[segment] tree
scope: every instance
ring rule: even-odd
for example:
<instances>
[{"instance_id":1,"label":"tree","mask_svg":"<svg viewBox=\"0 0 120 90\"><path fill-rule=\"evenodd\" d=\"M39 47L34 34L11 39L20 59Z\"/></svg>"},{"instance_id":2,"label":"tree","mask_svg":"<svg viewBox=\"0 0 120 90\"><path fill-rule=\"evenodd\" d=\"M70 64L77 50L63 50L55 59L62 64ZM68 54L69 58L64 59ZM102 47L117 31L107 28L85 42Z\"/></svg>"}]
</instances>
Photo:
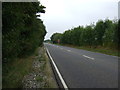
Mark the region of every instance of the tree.
<instances>
[{"instance_id":1,"label":"tree","mask_svg":"<svg viewBox=\"0 0 120 90\"><path fill-rule=\"evenodd\" d=\"M54 33L51 37L51 41L54 43L60 43L61 42L62 34L60 33Z\"/></svg>"},{"instance_id":2,"label":"tree","mask_svg":"<svg viewBox=\"0 0 120 90\"><path fill-rule=\"evenodd\" d=\"M105 32L103 38L103 40L104 44L103 42L104 46L110 47L112 45L114 37L113 39L113 37L115 33L114 23L113 25L112 21L108 20L105 20L104 24L105 28Z\"/></svg>"},{"instance_id":3,"label":"tree","mask_svg":"<svg viewBox=\"0 0 120 90\"><path fill-rule=\"evenodd\" d=\"M104 20L106 21L100 20L96 23L96 25L93 24L85 26L86 27L80 26L67 30L61 34L60 33L61 37L61 41L63 44L67 44L79 46L87 46L91 47L93 46L95 47L100 46L107 47L111 48L112 47L116 48L118 44L119 40L118 35L119 37L118 32L118 30L119 26L118 21L112 21L108 19ZM52 39L54 37L55 40L51 39L54 41L55 41L58 39L56 34L58 33L56 33L52 35Z\"/></svg>"},{"instance_id":4,"label":"tree","mask_svg":"<svg viewBox=\"0 0 120 90\"><path fill-rule=\"evenodd\" d=\"M104 22L101 20L99 20L96 24L95 29L94 27L95 31L95 38L97 46L99 46L97 45L103 46L103 41L102 41L105 30Z\"/></svg>"},{"instance_id":5,"label":"tree","mask_svg":"<svg viewBox=\"0 0 120 90\"><path fill-rule=\"evenodd\" d=\"M9 2L4 2L2 6L3 6L3 11L2 15L3 21L2 40L3 40L2 46L3 56L3 62L7 62L10 61L11 63L14 58L23 57L27 55L33 54L32 53L37 47L41 45L44 39L45 33L46 35L45 26L43 24L42 20L38 19L36 13L44 13L45 11L45 7L39 4L41 3L37 2Z\"/></svg>"}]
</instances>

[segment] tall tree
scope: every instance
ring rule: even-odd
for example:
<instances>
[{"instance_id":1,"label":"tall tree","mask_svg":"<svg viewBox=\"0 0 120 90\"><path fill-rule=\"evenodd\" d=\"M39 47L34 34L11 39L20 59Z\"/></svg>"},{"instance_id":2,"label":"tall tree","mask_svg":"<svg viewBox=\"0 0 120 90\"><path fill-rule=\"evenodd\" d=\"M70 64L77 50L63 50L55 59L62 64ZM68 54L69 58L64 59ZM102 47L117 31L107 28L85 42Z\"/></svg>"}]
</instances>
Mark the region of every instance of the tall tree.
<instances>
[{"instance_id":1,"label":"tall tree","mask_svg":"<svg viewBox=\"0 0 120 90\"><path fill-rule=\"evenodd\" d=\"M7 62L10 58L10 62L13 58L22 57L31 54L35 49L36 48L40 45L41 45L44 39L45 33L46 35L45 27L40 19L38 19L36 13L43 13L45 12L44 8L46 7L42 6L39 2L9 2L4 2L2 6L3 12L2 11L3 25L2 36L3 44L2 42L3 49L2 47L3 55L3 63L4 61Z\"/></svg>"},{"instance_id":2,"label":"tall tree","mask_svg":"<svg viewBox=\"0 0 120 90\"><path fill-rule=\"evenodd\" d=\"M104 22L101 20L100 20L96 23L95 30L95 38L97 45L101 45L102 47L103 43L103 39L102 41L105 30Z\"/></svg>"}]
</instances>

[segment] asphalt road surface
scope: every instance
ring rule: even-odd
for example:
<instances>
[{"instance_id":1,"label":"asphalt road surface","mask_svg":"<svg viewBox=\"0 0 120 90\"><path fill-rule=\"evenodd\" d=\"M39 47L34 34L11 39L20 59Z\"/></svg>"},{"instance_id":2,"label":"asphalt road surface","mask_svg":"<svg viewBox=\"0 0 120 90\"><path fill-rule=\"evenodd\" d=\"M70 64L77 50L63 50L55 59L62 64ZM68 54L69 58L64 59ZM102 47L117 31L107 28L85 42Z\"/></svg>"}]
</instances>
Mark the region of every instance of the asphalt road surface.
<instances>
[{"instance_id":1,"label":"asphalt road surface","mask_svg":"<svg viewBox=\"0 0 120 90\"><path fill-rule=\"evenodd\" d=\"M57 66L59 70L62 75L62 76L66 83L69 88L118 88L118 57L114 56L107 55L84 50L72 48L64 46L60 46L51 44L45 44L45 46L48 50L50 54Z\"/></svg>"}]
</instances>

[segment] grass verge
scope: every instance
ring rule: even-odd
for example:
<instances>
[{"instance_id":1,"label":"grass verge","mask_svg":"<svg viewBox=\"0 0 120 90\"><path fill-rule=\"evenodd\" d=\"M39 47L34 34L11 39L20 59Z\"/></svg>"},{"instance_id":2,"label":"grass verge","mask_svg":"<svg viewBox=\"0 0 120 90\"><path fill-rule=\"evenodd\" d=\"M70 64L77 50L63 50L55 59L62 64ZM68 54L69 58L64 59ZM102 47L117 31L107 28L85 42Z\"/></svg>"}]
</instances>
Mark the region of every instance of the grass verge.
<instances>
[{"instance_id":1,"label":"grass verge","mask_svg":"<svg viewBox=\"0 0 120 90\"><path fill-rule=\"evenodd\" d=\"M8 70L7 74L5 76L4 73L2 77L3 79L3 85L2 83L4 89L5 88L21 88L22 86L22 80L24 76L30 72L31 72L32 68L32 64L34 59L33 60L34 56L35 55L31 56L28 56L30 57L20 59L16 59L13 63L11 63L7 66Z\"/></svg>"},{"instance_id":2,"label":"grass verge","mask_svg":"<svg viewBox=\"0 0 120 90\"><path fill-rule=\"evenodd\" d=\"M29 75L35 68L33 68L33 63L37 60L35 59L37 55L38 57L40 54L39 52L41 47L37 49L33 55L26 58L17 59L15 60L11 63L7 64L7 72L5 73L3 73L3 77L2 78L3 82L2 86L3 84L3 88L22 88L23 83L22 82L22 81L24 77L25 76ZM39 68L38 69L37 67L38 71L40 71L40 73L44 73L46 75L44 76L43 76L39 77L41 76L36 77L36 79L39 83L43 82L44 79L45 80L47 81L44 81L47 85L45 85L47 86L42 88L57 88L57 85L55 80L54 77L51 67L49 63L49 60L46 53L44 49L40 52L42 53L40 57L38 58L40 62L44 62L45 64ZM37 69L36 71L38 74L39 72L37 72ZM46 77L46 79L43 78Z\"/></svg>"}]
</instances>

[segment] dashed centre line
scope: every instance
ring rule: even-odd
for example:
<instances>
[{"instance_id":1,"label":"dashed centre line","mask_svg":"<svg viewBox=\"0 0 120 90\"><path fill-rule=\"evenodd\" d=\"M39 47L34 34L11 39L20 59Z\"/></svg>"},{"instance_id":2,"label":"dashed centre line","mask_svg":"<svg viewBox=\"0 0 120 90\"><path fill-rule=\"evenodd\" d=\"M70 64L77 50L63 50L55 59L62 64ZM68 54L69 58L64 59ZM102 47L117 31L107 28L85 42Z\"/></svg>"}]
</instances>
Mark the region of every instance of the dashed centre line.
<instances>
[{"instance_id":1,"label":"dashed centre line","mask_svg":"<svg viewBox=\"0 0 120 90\"><path fill-rule=\"evenodd\" d=\"M93 60L95 59L88 56L84 55L83 55L85 57Z\"/></svg>"},{"instance_id":2,"label":"dashed centre line","mask_svg":"<svg viewBox=\"0 0 120 90\"><path fill-rule=\"evenodd\" d=\"M86 55L81 55L84 57L88 58L92 60L93 60L95 59ZM58 48L62 50L64 49L58 46L55 46ZM65 49L67 50L66 51L71 52L73 51L69 50Z\"/></svg>"},{"instance_id":3,"label":"dashed centre line","mask_svg":"<svg viewBox=\"0 0 120 90\"><path fill-rule=\"evenodd\" d=\"M72 51L70 50L66 50L70 52Z\"/></svg>"}]
</instances>

